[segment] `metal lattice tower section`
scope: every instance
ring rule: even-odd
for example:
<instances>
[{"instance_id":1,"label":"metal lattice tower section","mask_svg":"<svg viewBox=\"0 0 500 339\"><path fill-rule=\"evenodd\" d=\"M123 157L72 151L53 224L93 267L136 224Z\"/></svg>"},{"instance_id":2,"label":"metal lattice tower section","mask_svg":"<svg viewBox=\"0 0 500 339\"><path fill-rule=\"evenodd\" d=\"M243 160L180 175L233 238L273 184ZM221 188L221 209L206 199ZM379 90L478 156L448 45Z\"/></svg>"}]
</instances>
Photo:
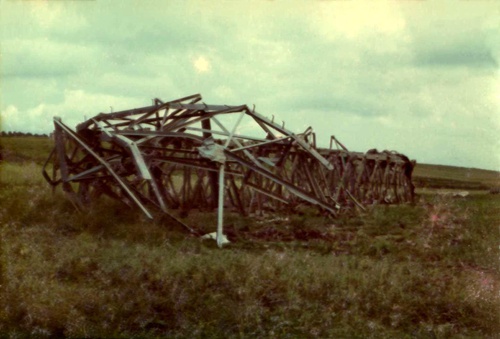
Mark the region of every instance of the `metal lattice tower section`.
<instances>
[{"instance_id":1,"label":"metal lattice tower section","mask_svg":"<svg viewBox=\"0 0 500 339\"><path fill-rule=\"evenodd\" d=\"M155 99L153 105L114 113L102 113L82 123L74 130L67 126L58 118L54 118L55 146L44 167L43 174L47 181L54 186L60 184L73 203L80 209L103 194L140 208L150 219L154 216L153 210L160 210L178 221L172 211L207 210L231 208L244 215L265 210L280 211L292 211L300 204L314 205L327 214L335 216L344 209L376 203L404 203L414 201L414 188L411 178L415 162L396 152L370 150L366 153L350 152L332 135L329 149L316 148L316 137L311 128L300 134L295 134L247 106L208 105L201 102L202 98L198 94L168 102ZM248 134L239 133L243 129L252 132Z\"/></svg>"}]
</instances>

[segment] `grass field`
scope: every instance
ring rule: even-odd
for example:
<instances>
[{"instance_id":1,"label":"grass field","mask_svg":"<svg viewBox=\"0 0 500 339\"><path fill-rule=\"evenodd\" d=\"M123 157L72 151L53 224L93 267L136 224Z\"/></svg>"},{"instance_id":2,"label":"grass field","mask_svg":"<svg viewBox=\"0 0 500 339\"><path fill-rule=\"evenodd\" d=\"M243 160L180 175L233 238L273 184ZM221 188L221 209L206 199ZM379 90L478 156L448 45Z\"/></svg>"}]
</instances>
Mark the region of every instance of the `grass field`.
<instances>
[{"instance_id":1,"label":"grass field","mask_svg":"<svg viewBox=\"0 0 500 339\"><path fill-rule=\"evenodd\" d=\"M488 190L494 187L500 187L500 172L471 168L456 167L436 165L418 164L414 171L413 178L417 187L424 190L429 188L448 189L477 190Z\"/></svg>"},{"instance_id":2,"label":"grass field","mask_svg":"<svg viewBox=\"0 0 500 339\"><path fill-rule=\"evenodd\" d=\"M0 337L171 337L312 338L494 338L500 335L500 195L487 194L487 188L499 185L498 172L430 165L418 165L415 174L418 190L426 190L415 206L373 206L364 214L343 215L337 219L324 219L313 214L244 218L229 213L226 217L226 231L232 243L222 249L216 247L215 242L191 236L167 219L148 221L139 213L112 201L102 200L85 213L76 212L60 191L53 192L41 175L41 167L51 148L51 140L38 138L1 138L2 159L0 168ZM206 231L215 231L215 215L192 212L186 222ZM459 199L432 193L441 188L474 190L478 193Z\"/></svg>"}]
</instances>

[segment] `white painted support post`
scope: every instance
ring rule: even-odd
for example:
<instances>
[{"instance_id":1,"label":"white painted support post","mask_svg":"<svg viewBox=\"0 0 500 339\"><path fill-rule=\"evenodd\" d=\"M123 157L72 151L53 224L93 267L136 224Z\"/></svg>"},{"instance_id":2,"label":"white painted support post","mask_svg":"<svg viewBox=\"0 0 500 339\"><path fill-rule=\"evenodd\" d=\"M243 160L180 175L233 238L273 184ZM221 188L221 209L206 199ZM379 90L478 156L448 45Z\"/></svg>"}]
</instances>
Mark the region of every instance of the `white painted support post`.
<instances>
[{"instance_id":1,"label":"white painted support post","mask_svg":"<svg viewBox=\"0 0 500 339\"><path fill-rule=\"evenodd\" d=\"M218 206L217 231L216 238L217 244L220 249L227 240L223 233L223 222L224 200L224 190L225 192L224 181L225 163L219 163L219 183ZM229 145L237 128L241 121L245 113L246 112L241 112L239 117L231 132L228 137L224 146L225 150Z\"/></svg>"},{"instance_id":2,"label":"white painted support post","mask_svg":"<svg viewBox=\"0 0 500 339\"><path fill-rule=\"evenodd\" d=\"M218 206L218 210L217 231L216 240L219 247L222 247L224 241L223 238L224 237L223 232L223 221L224 199L224 178L225 164L223 163L219 165L219 183Z\"/></svg>"}]
</instances>

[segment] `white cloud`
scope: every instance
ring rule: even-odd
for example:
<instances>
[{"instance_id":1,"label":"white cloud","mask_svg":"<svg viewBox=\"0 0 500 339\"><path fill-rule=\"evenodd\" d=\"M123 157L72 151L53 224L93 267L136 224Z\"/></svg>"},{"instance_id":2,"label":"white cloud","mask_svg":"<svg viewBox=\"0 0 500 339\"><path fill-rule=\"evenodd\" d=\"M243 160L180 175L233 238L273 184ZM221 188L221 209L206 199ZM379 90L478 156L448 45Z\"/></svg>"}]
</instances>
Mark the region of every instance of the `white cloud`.
<instances>
[{"instance_id":1,"label":"white cloud","mask_svg":"<svg viewBox=\"0 0 500 339\"><path fill-rule=\"evenodd\" d=\"M354 40L377 36L379 39L381 35L396 35L401 34L405 27L405 20L401 14L398 6L392 1L382 1L335 2L331 1L322 2L314 6L314 15L311 17L313 25L322 35L331 40L344 39Z\"/></svg>"},{"instance_id":2,"label":"white cloud","mask_svg":"<svg viewBox=\"0 0 500 339\"><path fill-rule=\"evenodd\" d=\"M19 122L22 120L22 116L19 113L19 111L17 107L13 105L10 105L0 111L0 127L2 127L2 130L11 131L17 130L16 129L12 127L18 126L23 126Z\"/></svg>"},{"instance_id":3,"label":"white cloud","mask_svg":"<svg viewBox=\"0 0 500 339\"><path fill-rule=\"evenodd\" d=\"M37 133L48 133L53 130L53 125L52 121L55 116L61 117L64 123L73 128L78 124L102 112L107 113L113 111L117 111L150 104L150 101L146 100L140 101L136 99L119 96L115 96L89 93L82 90L65 90L61 101L49 104L41 103L31 108L21 111L15 105L10 105L1 111L2 130L11 131L21 131Z\"/></svg>"}]
</instances>

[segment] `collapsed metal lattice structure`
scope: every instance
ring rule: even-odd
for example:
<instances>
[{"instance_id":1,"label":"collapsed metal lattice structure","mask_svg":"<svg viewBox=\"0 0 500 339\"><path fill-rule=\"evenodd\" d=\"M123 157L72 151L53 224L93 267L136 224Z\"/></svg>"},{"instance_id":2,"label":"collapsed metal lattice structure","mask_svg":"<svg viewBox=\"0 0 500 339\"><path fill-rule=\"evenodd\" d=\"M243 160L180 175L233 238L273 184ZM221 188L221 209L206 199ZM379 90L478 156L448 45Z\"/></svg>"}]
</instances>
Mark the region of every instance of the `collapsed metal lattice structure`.
<instances>
[{"instance_id":1,"label":"collapsed metal lattice structure","mask_svg":"<svg viewBox=\"0 0 500 339\"><path fill-rule=\"evenodd\" d=\"M316 148L316 137L311 128L300 134L296 134L247 106L208 105L201 102L202 97L198 94L168 102L155 99L151 106L111 113L102 113L82 123L73 131L58 118L54 118L55 147L44 165L43 175L52 186L60 184L76 207L83 207L102 194L138 207L149 217L153 217L153 210L160 210L181 222L173 213L175 209L185 212L191 209L210 210L218 208L221 220L223 207L232 208L244 215L265 210L292 210L299 204L313 204L326 214L335 216L344 209L356 206L362 208L367 204L413 202L414 189L411 179L414 163L405 156L394 152L372 150L365 153L350 152L332 135L329 149Z\"/></svg>"}]
</instances>

